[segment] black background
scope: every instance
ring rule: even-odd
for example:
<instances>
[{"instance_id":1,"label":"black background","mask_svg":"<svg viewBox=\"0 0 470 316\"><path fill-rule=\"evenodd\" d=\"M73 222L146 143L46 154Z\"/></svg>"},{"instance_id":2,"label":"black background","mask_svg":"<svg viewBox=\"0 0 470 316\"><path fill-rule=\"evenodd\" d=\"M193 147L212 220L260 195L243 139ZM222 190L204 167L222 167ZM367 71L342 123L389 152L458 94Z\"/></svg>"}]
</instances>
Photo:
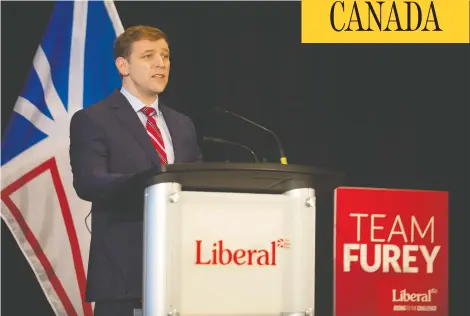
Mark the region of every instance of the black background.
<instances>
[{"instance_id":1,"label":"black background","mask_svg":"<svg viewBox=\"0 0 470 316\"><path fill-rule=\"evenodd\" d=\"M465 315L469 313L468 301L469 293L468 192L470 78L470 45L304 45L300 43L300 2L119 2L115 3L124 27L139 24L153 25L165 31L170 38L172 57L172 72L167 90L161 97L165 103L193 117L200 136L216 136L243 143L256 150L260 158L274 161L278 160L276 145L271 136L225 116L216 115L210 110L214 106L222 106L252 119L276 131L283 142L290 163L327 167L345 173L348 185L379 187L434 189L450 191L450 315ZM2 133L6 127L14 104L24 84L53 7L54 2L2 2ZM52 315L52 311L42 293L38 283L2 220L2 315ZM220 147L201 142L208 160L250 159L241 152L230 151L225 156Z\"/></svg>"}]
</instances>

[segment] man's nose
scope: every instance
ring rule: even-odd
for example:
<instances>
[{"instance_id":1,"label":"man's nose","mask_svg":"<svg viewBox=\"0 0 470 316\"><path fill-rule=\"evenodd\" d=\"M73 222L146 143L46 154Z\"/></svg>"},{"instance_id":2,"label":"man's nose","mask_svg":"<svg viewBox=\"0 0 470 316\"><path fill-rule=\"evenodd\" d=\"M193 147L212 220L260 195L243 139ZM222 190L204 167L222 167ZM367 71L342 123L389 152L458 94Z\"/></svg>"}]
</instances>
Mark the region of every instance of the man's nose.
<instances>
[{"instance_id":1,"label":"man's nose","mask_svg":"<svg viewBox=\"0 0 470 316\"><path fill-rule=\"evenodd\" d=\"M164 61L163 56L157 55L156 60L156 66L159 67L164 67L165 65Z\"/></svg>"}]
</instances>

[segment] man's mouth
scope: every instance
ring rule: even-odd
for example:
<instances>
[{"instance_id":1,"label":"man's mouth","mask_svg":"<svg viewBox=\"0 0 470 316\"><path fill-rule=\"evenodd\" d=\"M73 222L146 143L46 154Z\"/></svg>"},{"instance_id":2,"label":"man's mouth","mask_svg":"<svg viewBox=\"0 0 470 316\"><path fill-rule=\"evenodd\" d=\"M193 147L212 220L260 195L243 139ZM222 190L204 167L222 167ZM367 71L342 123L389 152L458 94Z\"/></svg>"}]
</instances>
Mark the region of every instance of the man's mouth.
<instances>
[{"instance_id":1,"label":"man's mouth","mask_svg":"<svg viewBox=\"0 0 470 316\"><path fill-rule=\"evenodd\" d=\"M156 74L151 77L153 78L160 78L160 79L164 78L164 75L162 74Z\"/></svg>"}]
</instances>

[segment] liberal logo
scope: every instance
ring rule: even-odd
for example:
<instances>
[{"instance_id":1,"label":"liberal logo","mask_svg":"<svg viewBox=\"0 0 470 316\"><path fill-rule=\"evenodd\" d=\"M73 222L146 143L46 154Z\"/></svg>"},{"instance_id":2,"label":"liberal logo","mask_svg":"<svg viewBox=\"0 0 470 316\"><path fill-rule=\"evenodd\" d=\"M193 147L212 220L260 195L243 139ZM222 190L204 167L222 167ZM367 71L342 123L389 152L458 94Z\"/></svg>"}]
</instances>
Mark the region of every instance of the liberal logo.
<instances>
[{"instance_id":1,"label":"liberal logo","mask_svg":"<svg viewBox=\"0 0 470 316\"><path fill-rule=\"evenodd\" d=\"M434 289L429 289L425 292L419 293L409 293L406 289L402 289L399 293L397 289L392 289L392 302L431 302L432 300L432 294L434 294L438 293L438 289L432 288Z\"/></svg>"},{"instance_id":2,"label":"liberal logo","mask_svg":"<svg viewBox=\"0 0 470 316\"><path fill-rule=\"evenodd\" d=\"M211 256L203 257L203 252L207 253L206 243L201 240L196 240L196 258L195 265L226 265L249 266L276 266L277 254L277 248L285 249L290 248L290 240L281 238L270 242L266 248L238 248L234 249L224 246L224 241L222 240L212 243Z\"/></svg>"}]
</instances>

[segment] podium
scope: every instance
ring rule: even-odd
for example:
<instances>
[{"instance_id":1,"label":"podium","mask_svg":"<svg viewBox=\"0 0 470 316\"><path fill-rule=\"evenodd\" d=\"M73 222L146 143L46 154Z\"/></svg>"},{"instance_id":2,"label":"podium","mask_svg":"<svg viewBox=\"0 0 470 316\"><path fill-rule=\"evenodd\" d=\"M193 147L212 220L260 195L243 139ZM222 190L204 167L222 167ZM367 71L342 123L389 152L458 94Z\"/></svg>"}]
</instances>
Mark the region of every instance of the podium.
<instances>
[{"instance_id":1,"label":"podium","mask_svg":"<svg viewBox=\"0 0 470 316\"><path fill-rule=\"evenodd\" d=\"M265 163L194 163L162 166L162 171L151 178L145 190L144 229L144 254L142 310L144 316L286 316L315 315L315 265L316 199L323 194L331 194L342 180L337 174L311 167Z\"/></svg>"}]
</instances>

